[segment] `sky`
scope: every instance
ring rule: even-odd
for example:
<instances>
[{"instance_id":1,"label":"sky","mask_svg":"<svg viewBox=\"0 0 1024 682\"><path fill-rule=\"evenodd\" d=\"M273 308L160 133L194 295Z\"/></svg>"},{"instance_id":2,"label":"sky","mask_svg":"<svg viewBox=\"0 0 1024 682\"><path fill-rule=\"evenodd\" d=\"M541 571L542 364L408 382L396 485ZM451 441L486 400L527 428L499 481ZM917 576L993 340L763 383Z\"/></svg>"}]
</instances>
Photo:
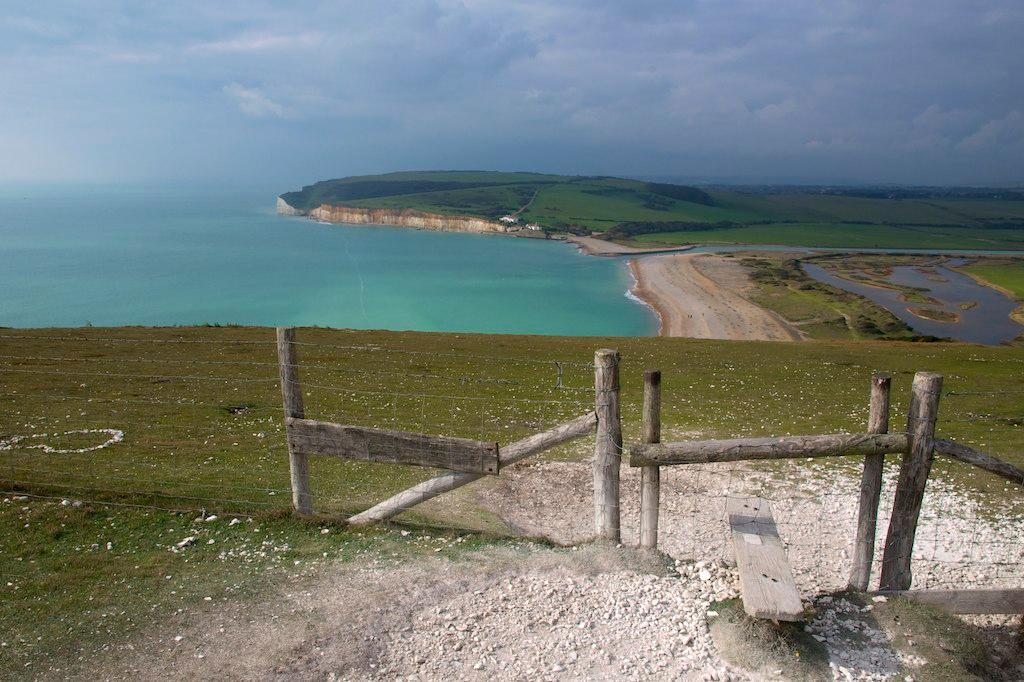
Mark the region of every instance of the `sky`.
<instances>
[{"instance_id":1,"label":"sky","mask_svg":"<svg viewBox=\"0 0 1024 682\"><path fill-rule=\"evenodd\" d=\"M0 181L168 182L173 181L281 183L283 190L330 177L411 169L485 169L687 178L729 182L964 184L1024 183L1024 0L622 0L373 0L362 2L170 1L0 1Z\"/></svg>"}]
</instances>

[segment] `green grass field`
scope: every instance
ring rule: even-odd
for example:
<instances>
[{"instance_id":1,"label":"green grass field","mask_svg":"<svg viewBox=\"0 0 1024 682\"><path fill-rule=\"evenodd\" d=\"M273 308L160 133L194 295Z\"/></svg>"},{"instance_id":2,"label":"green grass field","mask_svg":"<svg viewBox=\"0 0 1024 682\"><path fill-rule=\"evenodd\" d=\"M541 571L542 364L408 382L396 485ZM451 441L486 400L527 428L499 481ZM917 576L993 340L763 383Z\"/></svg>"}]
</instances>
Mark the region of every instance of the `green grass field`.
<instances>
[{"instance_id":1,"label":"green grass field","mask_svg":"<svg viewBox=\"0 0 1024 682\"><path fill-rule=\"evenodd\" d=\"M970 199L957 200L909 199L887 199L850 196L782 193L778 194L741 194L733 192L717 192L713 195L724 205L733 205L778 221L818 222L862 221L868 223L948 225L976 225L986 220L1020 220L1024 215L1024 202Z\"/></svg>"},{"instance_id":2,"label":"green grass field","mask_svg":"<svg viewBox=\"0 0 1024 682\"><path fill-rule=\"evenodd\" d=\"M573 225L584 226L595 231L603 231L621 222L636 221L658 221L709 222L755 220L758 215L747 211L669 199L652 203L650 193L645 190L646 183L624 180L594 180L559 184L542 188L533 204L522 214L525 220L543 225Z\"/></svg>"},{"instance_id":3,"label":"green grass field","mask_svg":"<svg viewBox=\"0 0 1024 682\"><path fill-rule=\"evenodd\" d=\"M641 235L631 241L645 245L658 244L733 244L788 245L825 248L918 248L941 249L1015 250L1024 249L1024 231L937 227L913 227L894 225L831 223L779 223L753 225L692 232L671 232Z\"/></svg>"},{"instance_id":4,"label":"green grass field","mask_svg":"<svg viewBox=\"0 0 1024 682\"><path fill-rule=\"evenodd\" d=\"M616 346L623 354L623 410L627 439L637 435L643 369L657 366L664 372L666 433L696 431L713 438L858 429L864 420L865 388L872 369L894 371L898 415L913 371L925 369L946 373L949 399L943 406L943 429L949 434L1024 464L1024 432L1020 430L1024 348L985 347L948 343L847 342L795 344L652 338L585 338L300 330L301 362L308 417L508 442L592 410L591 358L596 347ZM65 490L98 499L247 512L288 509L288 473L272 330L243 328L148 329L3 332L0 341L3 383L0 431L6 438L81 429L122 429L125 441L95 452L47 454L39 444L73 450L107 440L106 433L25 439L0 455L0 478L6 486L60 494ZM317 460L313 468L319 509L339 513L356 511L430 474L424 469ZM576 457L579 448L567 447L551 456ZM484 519L476 519L492 531L501 529Z\"/></svg>"},{"instance_id":5,"label":"green grass field","mask_svg":"<svg viewBox=\"0 0 1024 682\"><path fill-rule=\"evenodd\" d=\"M1003 263L975 263L962 268L962 269L1007 292L1019 301L1024 301L1024 261L1016 260Z\"/></svg>"}]
</instances>

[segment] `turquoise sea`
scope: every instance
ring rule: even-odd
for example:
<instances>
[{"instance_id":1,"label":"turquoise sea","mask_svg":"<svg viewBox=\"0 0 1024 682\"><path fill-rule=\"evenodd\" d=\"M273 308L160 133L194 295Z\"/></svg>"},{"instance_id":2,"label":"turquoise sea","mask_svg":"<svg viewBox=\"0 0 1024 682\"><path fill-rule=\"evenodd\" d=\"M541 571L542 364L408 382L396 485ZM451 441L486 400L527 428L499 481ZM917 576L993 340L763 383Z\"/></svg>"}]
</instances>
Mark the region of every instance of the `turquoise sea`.
<instances>
[{"instance_id":1,"label":"turquoise sea","mask_svg":"<svg viewBox=\"0 0 1024 682\"><path fill-rule=\"evenodd\" d=\"M276 194L288 188L204 189L169 187L50 185L0 188L0 327L226 324L265 325L317 325L343 328L577 335L644 335L656 333L656 319L648 309L625 297L630 277L624 261L581 256L569 245L545 241L392 228L323 225L301 218L282 218L273 213Z\"/></svg>"}]
</instances>

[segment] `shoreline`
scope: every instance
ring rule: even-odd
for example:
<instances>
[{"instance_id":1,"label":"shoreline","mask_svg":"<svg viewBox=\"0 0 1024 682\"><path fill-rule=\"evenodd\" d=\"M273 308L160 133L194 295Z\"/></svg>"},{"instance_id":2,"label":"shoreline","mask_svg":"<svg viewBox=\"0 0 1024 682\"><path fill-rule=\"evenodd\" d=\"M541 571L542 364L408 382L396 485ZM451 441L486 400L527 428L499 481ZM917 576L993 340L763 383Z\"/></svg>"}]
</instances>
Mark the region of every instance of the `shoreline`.
<instances>
[{"instance_id":1,"label":"shoreline","mask_svg":"<svg viewBox=\"0 0 1024 682\"><path fill-rule=\"evenodd\" d=\"M657 332L652 336L663 336L664 324L664 316L657 306L654 305L638 293L641 286L639 271L636 265L638 259L632 259L627 262L627 269L630 275L632 282L625 294L626 298L633 301L651 311L657 319Z\"/></svg>"},{"instance_id":2,"label":"shoreline","mask_svg":"<svg viewBox=\"0 0 1024 682\"><path fill-rule=\"evenodd\" d=\"M691 251L697 245L685 245L673 247L662 247L644 248L628 246L590 236L580 236L572 235L565 237L564 241L576 245L581 254L599 257L612 257L632 255L647 255Z\"/></svg>"},{"instance_id":3,"label":"shoreline","mask_svg":"<svg viewBox=\"0 0 1024 682\"><path fill-rule=\"evenodd\" d=\"M737 262L709 254L669 254L629 260L628 264L634 283L630 292L635 299L654 311L659 320L658 336L742 340L799 341L806 338L799 330L778 315L755 304L742 294L749 284L745 271Z\"/></svg>"}]
</instances>

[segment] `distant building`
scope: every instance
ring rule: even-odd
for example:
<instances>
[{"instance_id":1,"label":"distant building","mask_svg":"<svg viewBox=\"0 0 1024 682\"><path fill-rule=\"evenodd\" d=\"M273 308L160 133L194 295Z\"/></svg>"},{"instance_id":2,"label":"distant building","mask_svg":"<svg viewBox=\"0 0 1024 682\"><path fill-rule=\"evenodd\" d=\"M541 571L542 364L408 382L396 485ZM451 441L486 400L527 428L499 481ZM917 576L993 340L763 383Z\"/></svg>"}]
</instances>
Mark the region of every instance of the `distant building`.
<instances>
[{"instance_id":1,"label":"distant building","mask_svg":"<svg viewBox=\"0 0 1024 682\"><path fill-rule=\"evenodd\" d=\"M527 224L525 227L530 230L537 231L541 230L541 227L537 224Z\"/></svg>"},{"instance_id":2,"label":"distant building","mask_svg":"<svg viewBox=\"0 0 1024 682\"><path fill-rule=\"evenodd\" d=\"M505 215L500 218L501 222L512 224L518 223L518 218L514 216L510 215Z\"/></svg>"}]
</instances>

